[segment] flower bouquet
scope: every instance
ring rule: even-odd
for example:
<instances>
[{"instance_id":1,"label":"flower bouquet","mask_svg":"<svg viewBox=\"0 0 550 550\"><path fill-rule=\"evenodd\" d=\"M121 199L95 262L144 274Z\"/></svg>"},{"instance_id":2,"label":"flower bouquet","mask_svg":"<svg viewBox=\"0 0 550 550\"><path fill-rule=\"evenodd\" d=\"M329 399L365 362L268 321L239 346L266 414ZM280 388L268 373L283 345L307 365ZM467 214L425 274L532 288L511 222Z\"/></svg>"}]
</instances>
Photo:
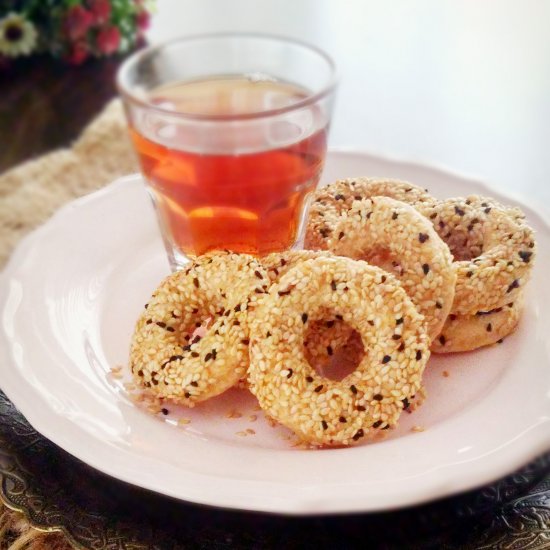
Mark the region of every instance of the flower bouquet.
<instances>
[{"instance_id":1,"label":"flower bouquet","mask_svg":"<svg viewBox=\"0 0 550 550\"><path fill-rule=\"evenodd\" d=\"M143 37L143 32L148 26L153 0L1 0L0 5L0 67L8 64L19 58L35 54L44 53L60 58L71 64L79 65L91 57L100 57L125 52L133 48Z\"/></svg>"}]
</instances>

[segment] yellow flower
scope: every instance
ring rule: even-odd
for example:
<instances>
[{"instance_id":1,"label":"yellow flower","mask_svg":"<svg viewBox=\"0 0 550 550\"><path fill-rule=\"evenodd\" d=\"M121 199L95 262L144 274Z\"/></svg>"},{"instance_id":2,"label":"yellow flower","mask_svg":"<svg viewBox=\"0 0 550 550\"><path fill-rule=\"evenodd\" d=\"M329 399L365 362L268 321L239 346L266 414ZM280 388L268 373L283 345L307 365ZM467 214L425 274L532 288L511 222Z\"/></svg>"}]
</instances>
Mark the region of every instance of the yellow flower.
<instances>
[{"instance_id":1,"label":"yellow flower","mask_svg":"<svg viewBox=\"0 0 550 550\"><path fill-rule=\"evenodd\" d=\"M36 45L38 36L35 26L22 15L12 12L0 20L0 53L9 57L15 57L30 54Z\"/></svg>"}]
</instances>

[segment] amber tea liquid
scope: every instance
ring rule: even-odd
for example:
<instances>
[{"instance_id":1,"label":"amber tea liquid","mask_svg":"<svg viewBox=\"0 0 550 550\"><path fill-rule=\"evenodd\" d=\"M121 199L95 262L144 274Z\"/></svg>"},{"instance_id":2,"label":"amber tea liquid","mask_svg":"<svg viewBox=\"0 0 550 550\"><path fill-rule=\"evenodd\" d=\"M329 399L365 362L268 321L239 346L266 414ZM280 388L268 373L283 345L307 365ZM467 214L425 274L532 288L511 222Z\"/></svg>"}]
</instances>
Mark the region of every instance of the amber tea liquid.
<instances>
[{"instance_id":1,"label":"amber tea liquid","mask_svg":"<svg viewBox=\"0 0 550 550\"><path fill-rule=\"evenodd\" d=\"M175 115L173 124L168 117L143 119L138 125L134 122L131 132L144 174L150 185L165 235L170 235L178 249L186 256L193 256L217 249L225 249L259 255L287 249L296 242L307 195L314 190L320 176L326 150L327 128L316 121L321 119L313 105L289 114L259 118L252 114L271 109L285 108L308 96L306 90L270 79L244 78L222 78L176 83L158 88L150 92L149 100L164 108L189 114L225 116L242 115L243 124L231 121L195 122L187 124Z\"/></svg>"}]
</instances>

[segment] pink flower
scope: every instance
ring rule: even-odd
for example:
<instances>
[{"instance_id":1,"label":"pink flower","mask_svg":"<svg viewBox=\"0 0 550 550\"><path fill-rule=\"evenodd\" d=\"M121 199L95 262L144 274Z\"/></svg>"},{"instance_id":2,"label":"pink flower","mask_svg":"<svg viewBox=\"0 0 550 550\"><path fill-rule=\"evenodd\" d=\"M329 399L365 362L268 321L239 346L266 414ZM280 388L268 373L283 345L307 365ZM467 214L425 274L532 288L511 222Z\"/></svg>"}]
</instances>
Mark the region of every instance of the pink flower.
<instances>
[{"instance_id":1,"label":"pink flower","mask_svg":"<svg viewBox=\"0 0 550 550\"><path fill-rule=\"evenodd\" d=\"M111 13L111 3L107 0L89 0L88 3L89 8L94 17L96 23L105 23L109 20Z\"/></svg>"},{"instance_id":2,"label":"pink flower","mask_svg":"<svg viewBox=\"0 0 550 550\"><path fill-rule=\"evenodd\" d=\"M73 65L79 65L83 63L88 57L90 52L88 48L84 42L78 42L73 44L70 52L66 57L67 62Z\"/></svg>"},{"instance_id":3,"label":"pink flower","mask_svg":"<svg viewBox=\"0 0 550 550\"><path fill-rule=\"evenodd\" d=\"M78 4L70 8L66 14L63 23L63 27L66 34L71 40L75 41L83 37L93 23L93 14Z\"/></svg>"},{"instance_id":4,"label":"pink flower","mask_svg":"<svg viewBox=\"0 0 550 550\"><path fill-rule=\"evenodd\" d=\"M149 28L150 22L150 13L145 10L139 11L136 17L136 23L139 30L143 32L144 31Z\"/></svg>"},{"instance_id":5,"label":"pink flower","mask_svg":"<svg viewBox=\"0 0 550 550\"><path fill-rule=\"evenodd\" d=\"M101 29L97 35L96 39L96 43L98 48L100 52L106 55L112 54L117 51L120 44L120 32L118 28L113 26L108 26Z\"/></svg>"}]
</instances>

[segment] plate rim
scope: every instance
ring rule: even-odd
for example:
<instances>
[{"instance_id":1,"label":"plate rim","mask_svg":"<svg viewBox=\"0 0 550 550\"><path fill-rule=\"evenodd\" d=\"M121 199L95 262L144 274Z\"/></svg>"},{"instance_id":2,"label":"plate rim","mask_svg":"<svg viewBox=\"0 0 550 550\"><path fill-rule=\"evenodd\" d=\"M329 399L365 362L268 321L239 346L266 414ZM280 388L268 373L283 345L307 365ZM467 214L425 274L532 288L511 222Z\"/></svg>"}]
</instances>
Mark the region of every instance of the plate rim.
<instances>
[{"instance_id":1,"label":"plate rim","mask_svg":"<svg viewBox=\"0 0 550 550\"><path fill-rule=\"evenodd\" d=\"M311 509L308 505L309 499L304 497L299 503L277 499L263 503L251 502L249 507L242 500L239 504L230 492L220 492L214 502L209 492L205 491L206 496L197 492L183 496L177 492L171 492L152 483L137 483L135 479L105 465L99 466L84 453L75 451L63 435L55 431L55 425L44 420L26 403L24 394L2 382L2 387L8 397L22 413L36 430L72 455L107 475L177 499L203 504L241 510L301 515L390 510L441 498L472 489L491 482L508 474L550 449L549 439L544 437L549 435L548 422L541 422L530 430L529 438L522 441L521 450L514 451L511 445L506 446L508 452L501 454L499 468L495 467L495 461L490 460L482 472L478 466L486 462L483 457L476 459L477 475L470 475L449 487L449 476L433 478L431 488L411 494L397 502L380 506L368 506L356 499L351 504L334 506L326 510ZM502 191L485 182L439 166L426 163L380 155L352 148L334 148L329 151L329 155L369 158L393 164L426 170L482 187L488 191L524 204L550 232L550 225L541 213L540 205L533 206L526 197L517 198L506 190ZM18 267L19 259L25 257L34 240L40 237L41 232L64 216L67 211L72 210L111 192L114 188L129 184L133 181L142 178L141 174L135 173L117 179L103 188L65 204L45 223L31 232L21 240L0 275L0 279L8 279L10 273ZM435 466L432 471L444 471L457 464ZM0 300L3 304L4 292L0 286ZM96 440L93 435L86 432L86 437ZM5 338L1 331L0 340Z\"/></svg>"}]
</instances>

